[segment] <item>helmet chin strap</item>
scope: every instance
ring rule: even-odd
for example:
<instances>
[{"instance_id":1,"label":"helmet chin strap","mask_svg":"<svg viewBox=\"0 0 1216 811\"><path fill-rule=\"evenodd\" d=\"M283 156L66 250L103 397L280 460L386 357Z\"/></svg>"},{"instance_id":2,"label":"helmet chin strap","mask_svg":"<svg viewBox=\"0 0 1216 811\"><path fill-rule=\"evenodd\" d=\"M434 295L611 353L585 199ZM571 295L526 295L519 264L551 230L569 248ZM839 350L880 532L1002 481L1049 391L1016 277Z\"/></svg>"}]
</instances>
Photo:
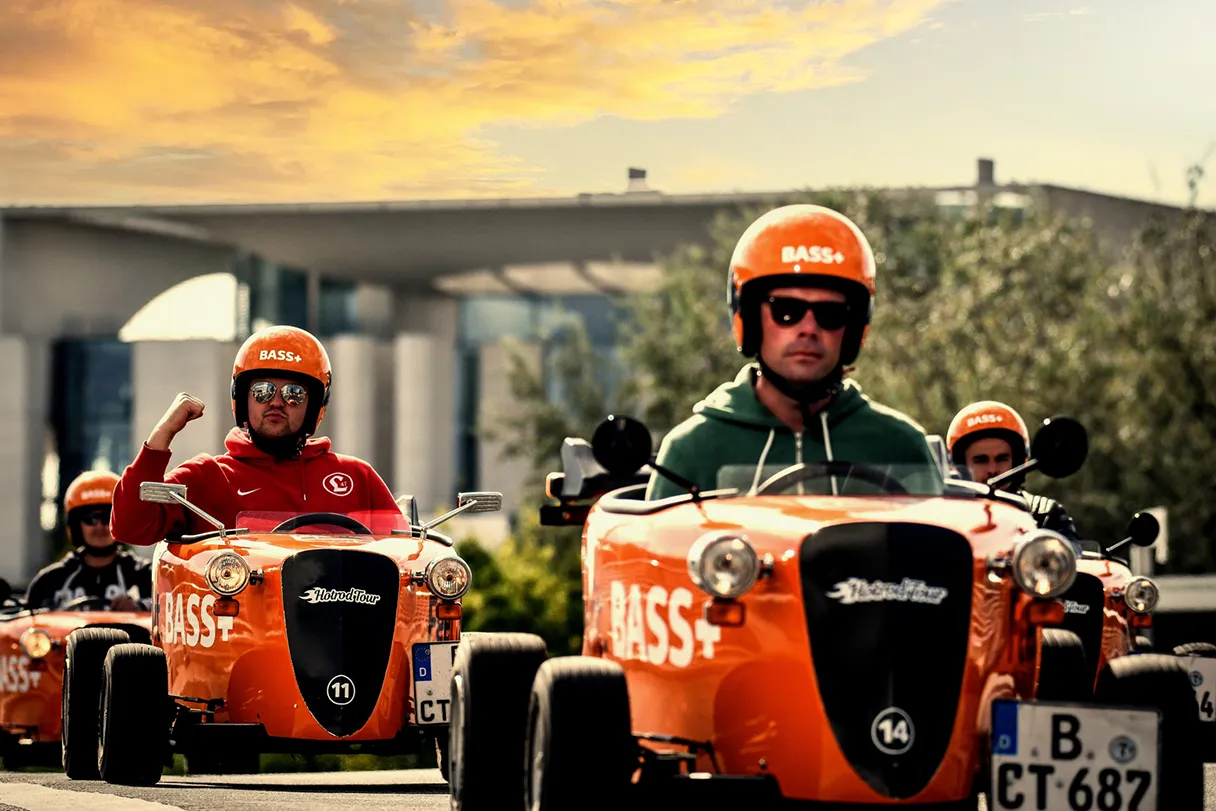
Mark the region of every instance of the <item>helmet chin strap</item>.
<instances>
[{"instance_id":1,"label":"helmet chin strap","mask_svg":"<svg viewBox=\"0 0 1216 811\"><path fill-rule=\"evenodd\" d=\"M797 403L805 423L809 422L809 405L828 399L841 390L843 378L843 367L840 363L824 377L818 380L804 383L792 381L773 370L758 353L757 359L762 375L781 393Z\"/></svg>"},{"instance_id":2,"label":"helmet chin strap","mask_svg":"<svg viewBox=\"0 0 1216 811\"><path fill-rule=\"evenodd\" d=\"M81 551L83 555L91 557L102 558L108 557L116 554L119 550L119 543L116 541L105 547L95 547L88 544L82 544Z\"/></svg>"}]
</instances>

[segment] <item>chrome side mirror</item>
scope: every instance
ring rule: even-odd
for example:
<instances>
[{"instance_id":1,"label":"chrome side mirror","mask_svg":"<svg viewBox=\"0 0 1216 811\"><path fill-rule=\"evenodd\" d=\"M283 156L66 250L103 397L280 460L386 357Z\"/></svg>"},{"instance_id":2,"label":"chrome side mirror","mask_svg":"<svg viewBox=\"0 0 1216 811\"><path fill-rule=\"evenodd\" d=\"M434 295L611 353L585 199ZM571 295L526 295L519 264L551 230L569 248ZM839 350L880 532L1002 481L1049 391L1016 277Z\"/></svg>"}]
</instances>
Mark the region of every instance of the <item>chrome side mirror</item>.
<instances>
[{"instance_id":1,"label":"chrome side mirror","mask_svg":"<svg viewBox=\"0 0 1216 811\"><path fill-rule=\"evenodd\" d=\"M464 507L470 505L466 511L470 513L477 513L496 512L501 510L503 498L502 493L489 491L475 491L471 492L462 492L457 495L458 507Z\"/></svg>"},{"instance_id":2,"label":"chrome side mirror","mask_svg":"<svg viewBox=\"0 0 1216 811\"><path fill-rule=\"evenodd\" d=\"M186 504L187 490L187 485L149 481L140 482L139 491L141 501L158 503L175 504Z\"/></svg>"}]
</instances>

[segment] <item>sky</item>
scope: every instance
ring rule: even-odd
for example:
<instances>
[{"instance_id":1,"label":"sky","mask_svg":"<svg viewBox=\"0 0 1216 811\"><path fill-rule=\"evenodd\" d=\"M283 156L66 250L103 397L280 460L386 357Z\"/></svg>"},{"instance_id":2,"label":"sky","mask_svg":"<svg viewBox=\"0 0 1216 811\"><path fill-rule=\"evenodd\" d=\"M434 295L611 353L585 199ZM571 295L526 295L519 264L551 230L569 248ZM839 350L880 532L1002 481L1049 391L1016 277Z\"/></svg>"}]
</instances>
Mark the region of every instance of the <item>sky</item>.
<instances>
[{"instance_id":1,"label":"sky","mask_svg":"<svg viewBox=\"0 0 1216 811\"><path fill-rule=\"evenodd\" d=\"M1216 208L1216 106L1209 101L1216 70L1216 3L1193 0L360 0L0 0L0 206L366 201L451 198L556 196L625 191L628 166L646 168L649 187L669 194L776 190L844 185L935 186L974 183L977 157L995 159L996 182L1043 182L1175 204L1187 202L1186 167L1207 158L1208 176L1199 189L1197 204ZM125 340L230 336L236 306L233 277L219 274L188 282L150 302L122 331Z\"/></svg>"},{"instance_id":2,"label":"sky","mask_svg":"<svg viewBox=\"0 0 1216 811\"><path fill-rule=\"evenodd\" d=\"M646 167L650 187L669 193L772 190L835 185L942 185L972 183L978 156L995 159L997 181L1038 181L1173 203L1186 201L1185 169L1216 145L1216 106L1210 103L1210 79L1216 75L1216 3L1187 0L301 0L3 0L0 4L0 205L292 202L560 195L624 191L628 166ZM1216 152L1213 148L1198 203L1216 207Z\"/></svg>"}]
</instances>

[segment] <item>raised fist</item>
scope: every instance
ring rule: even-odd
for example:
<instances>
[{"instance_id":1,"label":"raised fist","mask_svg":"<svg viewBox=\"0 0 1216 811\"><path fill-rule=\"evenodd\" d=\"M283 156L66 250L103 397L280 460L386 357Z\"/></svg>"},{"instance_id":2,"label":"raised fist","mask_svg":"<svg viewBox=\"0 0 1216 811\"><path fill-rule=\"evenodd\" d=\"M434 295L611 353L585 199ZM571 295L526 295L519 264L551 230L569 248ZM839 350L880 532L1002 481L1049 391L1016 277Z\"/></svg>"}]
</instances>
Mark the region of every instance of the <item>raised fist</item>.
<instances>
[{"instance_id":1,"label":"raised fist","mask_svg":"<svg viewBox=\"0 0 1216 811\"><path fill-rule=\"evenodd\" d=\"M152 449L167 450L174 436L182 430L188 422L197 419L203 415L205 407L201 400L185 392L179 393L150 436L147 443Z\"/></svg>"}]
</instances>

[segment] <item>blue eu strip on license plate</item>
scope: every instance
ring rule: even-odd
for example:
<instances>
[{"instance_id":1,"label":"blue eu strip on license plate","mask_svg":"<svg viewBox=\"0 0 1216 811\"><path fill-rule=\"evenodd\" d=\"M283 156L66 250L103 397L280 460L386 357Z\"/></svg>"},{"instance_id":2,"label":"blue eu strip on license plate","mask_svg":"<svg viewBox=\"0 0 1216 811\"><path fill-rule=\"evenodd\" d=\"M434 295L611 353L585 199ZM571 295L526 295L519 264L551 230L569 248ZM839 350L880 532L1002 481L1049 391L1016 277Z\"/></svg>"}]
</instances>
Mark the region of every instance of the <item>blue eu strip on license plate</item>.
<instances>
[{"instance_id":1,"label":"blue eu strip on license plate","mask_svg":"<svg viewBox=\"0 0 1216 811\"><path fill-rule=\"evenodd\" d=\"M1017 701L997 698L992 704L992 782L988 800L989 811L1027 811L1031 809L1058 809L1066 811L1169 811L1158 807L1159 732L1160 716L1156 710L1105 707L1093 705Z\"/></svg>"},{"instance_id":2,"label":"blue eu strip on license plate","mask_svg":"<svg viewBox=\"0 0 1216 811\"><path fill-rule=\"evenodd\" d=\"M448 724L450 715L452 669L458 644L453 642L414 643L411 649L412 658L413 696L415 707L415 723L422 725Z\"/></svg>"}]
</instances>

